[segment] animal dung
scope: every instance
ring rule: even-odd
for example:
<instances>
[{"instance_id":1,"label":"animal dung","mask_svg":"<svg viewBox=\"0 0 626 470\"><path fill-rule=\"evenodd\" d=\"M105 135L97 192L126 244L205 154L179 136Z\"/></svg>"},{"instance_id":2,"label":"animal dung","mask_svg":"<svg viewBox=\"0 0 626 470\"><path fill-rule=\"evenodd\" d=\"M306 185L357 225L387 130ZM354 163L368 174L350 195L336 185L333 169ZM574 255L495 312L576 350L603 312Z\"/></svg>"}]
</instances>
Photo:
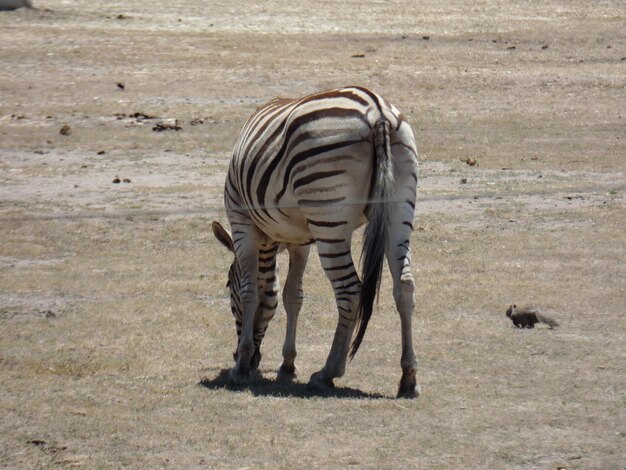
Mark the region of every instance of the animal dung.
<instances>
[{"instance_id":1,"label":"animal dung","mask_svg":"<svg viewBox=\"0 0 626 470\"><path fill-rule=\"evenodd\" d=\"M170 130L179 131L183 129L179 124L178 120L174 119L168 119L158 123L151 129L155 132L161 132Z\"/></svg>"},{"instance_id":2,"label":"animal dung","mask_svg":"<svg viewBox=\"0 0 626 470\"><path fill-rule=\"evenodd\" d=\"M129 178L122 178L124 179L118 178L120 177L116 175L112 182L114 184L127 183L131 183L131 179Z\"/></svg>"}]
</instances>

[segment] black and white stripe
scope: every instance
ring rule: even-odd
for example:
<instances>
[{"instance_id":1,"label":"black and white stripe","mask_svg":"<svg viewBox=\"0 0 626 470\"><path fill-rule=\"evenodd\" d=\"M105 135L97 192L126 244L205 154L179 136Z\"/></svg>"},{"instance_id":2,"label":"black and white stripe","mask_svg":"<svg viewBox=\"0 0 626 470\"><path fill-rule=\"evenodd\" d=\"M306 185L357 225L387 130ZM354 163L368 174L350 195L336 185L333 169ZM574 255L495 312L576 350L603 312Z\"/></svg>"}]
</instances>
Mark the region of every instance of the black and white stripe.
<instances>
[{"instance_id":1,"label":"black and white stripe","mask_svg":"<svg viewBox=\"0 0 626 470\"><path fill-rule=\"evenodd\" d=\"M232 310L237 324L238 342L235 366L229 377L233 383L245 382L260 360L260 345L277 305L276 255L279 245L286 245L290 256L290 265L283 296L287 319L287 330L279 375L289 378L295 374L295 342L297 319L302 303L302 278L311 243L316 242L322 266L334 290L339 316L334 339L325 367L311 376L310 385L323 390L332 387L334 378L343 375L348 354L357 352L371 315L382 273L383 259L387 258L394 283L394 296L401 319L402 333L402 376L398 396L417 396L415 373L417 365L411 340L411 319L413 308L413 284L409 248L414 216L417 179L417 153L411 128L396 108L380 96L364 88L350 87L313 94L299 99L276 99L259 108L246 123L235 146L225 185L225 205L233 237L216 222L212 225L217 238L235 254L229 274ZM353 230L366 222L360 279L350 253ZM350 342L358 322L358 329L350 350Z\"/></svg>"}]
</instances>

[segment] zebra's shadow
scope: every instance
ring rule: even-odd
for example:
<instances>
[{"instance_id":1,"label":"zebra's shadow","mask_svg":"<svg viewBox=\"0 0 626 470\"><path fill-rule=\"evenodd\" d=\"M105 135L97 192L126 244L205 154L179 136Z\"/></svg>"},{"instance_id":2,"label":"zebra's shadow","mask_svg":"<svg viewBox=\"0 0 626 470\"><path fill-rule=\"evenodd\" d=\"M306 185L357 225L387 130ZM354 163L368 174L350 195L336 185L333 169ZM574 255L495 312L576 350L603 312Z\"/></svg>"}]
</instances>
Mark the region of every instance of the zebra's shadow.
<instances>
[{"instance_id":1,"label":"zebra's shadow","mask_svg":"<svg viewBox=\"0 0 626 470\"><path fill-rule=\"evenodd\" d=\"M242 386L235 386L228 384L228 377L229 369L223 369L214 377L206 377L200 380L199 385L211 390L220 389L225 389L237 392L244 391L249 391L255 396L265 396L289 398L315 398L319 397L330 398L355 399L385 399L390 398L378 393L368 393L357 389L346 387L337 387L325 393L309 388L306 383L294 382L287 382L269 379L262 376L257 377L249 384Z\"/></svg>"}]
</instances>

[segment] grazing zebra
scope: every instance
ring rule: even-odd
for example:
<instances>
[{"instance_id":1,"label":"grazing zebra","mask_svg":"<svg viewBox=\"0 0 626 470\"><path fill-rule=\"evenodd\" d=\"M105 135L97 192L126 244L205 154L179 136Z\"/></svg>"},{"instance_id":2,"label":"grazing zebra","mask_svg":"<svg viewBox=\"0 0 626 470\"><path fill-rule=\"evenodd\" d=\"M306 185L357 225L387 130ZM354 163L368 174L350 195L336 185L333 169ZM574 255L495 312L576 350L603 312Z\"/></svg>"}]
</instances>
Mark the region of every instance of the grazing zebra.
<instances>
[{"instance_id":1,"label":"grazing zebra","mask_svg":"<svg viewBox=\"0 0 626 470\"><path fill-rule=\"evenodd\" d=\"M276 99L259 108L246 123L235 146L225 185L225 205L233 237L217 222L213 222L214 235L235 255L228 274L231 297L231 309L236 321L238 345L235 355L236 364L229 373L229 382L236 384L246 383L261 360L260 347L267 327L277 308L278 282L276 274L276 255L281 244L289 251L289 268L283 295L287 324L282 363L278 372L280 378L294 378L295 370L297 318L303 301L302 280L311 244L316 242L321 263L334 291L339 317L334 339L325 366L310 377L309 386L325 392L334 386L332 379L343 376L349 352L353 357L360 345L371 315L381 278L383 261L386 256L393 279L393 293L401 321L402 345L401 365L403 372L398 392L398 397L416 397L419 393L416 378L417 363L412 344L411 319L414 301L409 244L413 225L417 179L417 153L412 130L398 110L382 97L364 88L350 87L313 94L299 99ZM352 232L366 222L362 259L362 283L356 271L351 254ZM350 351L350 342L358 322L358 329Z\"/></svg>"}]
</instances>

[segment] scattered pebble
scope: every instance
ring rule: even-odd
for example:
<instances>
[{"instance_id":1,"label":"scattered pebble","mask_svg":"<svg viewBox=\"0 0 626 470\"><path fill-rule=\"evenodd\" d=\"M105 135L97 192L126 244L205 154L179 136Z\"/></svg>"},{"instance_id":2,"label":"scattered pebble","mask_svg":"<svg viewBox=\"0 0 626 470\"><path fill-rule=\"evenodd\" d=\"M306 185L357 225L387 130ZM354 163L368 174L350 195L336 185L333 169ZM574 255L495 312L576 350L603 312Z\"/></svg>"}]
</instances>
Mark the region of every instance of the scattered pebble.
<instances>
[{"instance_id":1,"label":"scattered pebble","mask_svg":"<svg viewBox=\"0 0 626 470\"><path fill-rule=\"evenodd\" d=\"M121 181L119 177L117 176L113 179L112 183L117 184L121 183Z\"/></svg>"},{"instance_id":2,"label":"scattered pebble","mask_svg":"<svg viewBox=\"0 0 626 470\"><path fill-rule=\"evenodd\" d=\"M117 82L116 84L118 88L118 89L123 90L125 89L125 85L121 82Z\"/></svg>"},{"instance_id":3,"label":"scattered pebble","mask_svg":"<svg viewBox=\"0 0 626 470\"><path fill-rule=\"evenodd\" d=\"M66 124L61 127L60 132L61 135L68 136L71 134L71 127L68 125Z\"/></svg>"}]
</instances>

